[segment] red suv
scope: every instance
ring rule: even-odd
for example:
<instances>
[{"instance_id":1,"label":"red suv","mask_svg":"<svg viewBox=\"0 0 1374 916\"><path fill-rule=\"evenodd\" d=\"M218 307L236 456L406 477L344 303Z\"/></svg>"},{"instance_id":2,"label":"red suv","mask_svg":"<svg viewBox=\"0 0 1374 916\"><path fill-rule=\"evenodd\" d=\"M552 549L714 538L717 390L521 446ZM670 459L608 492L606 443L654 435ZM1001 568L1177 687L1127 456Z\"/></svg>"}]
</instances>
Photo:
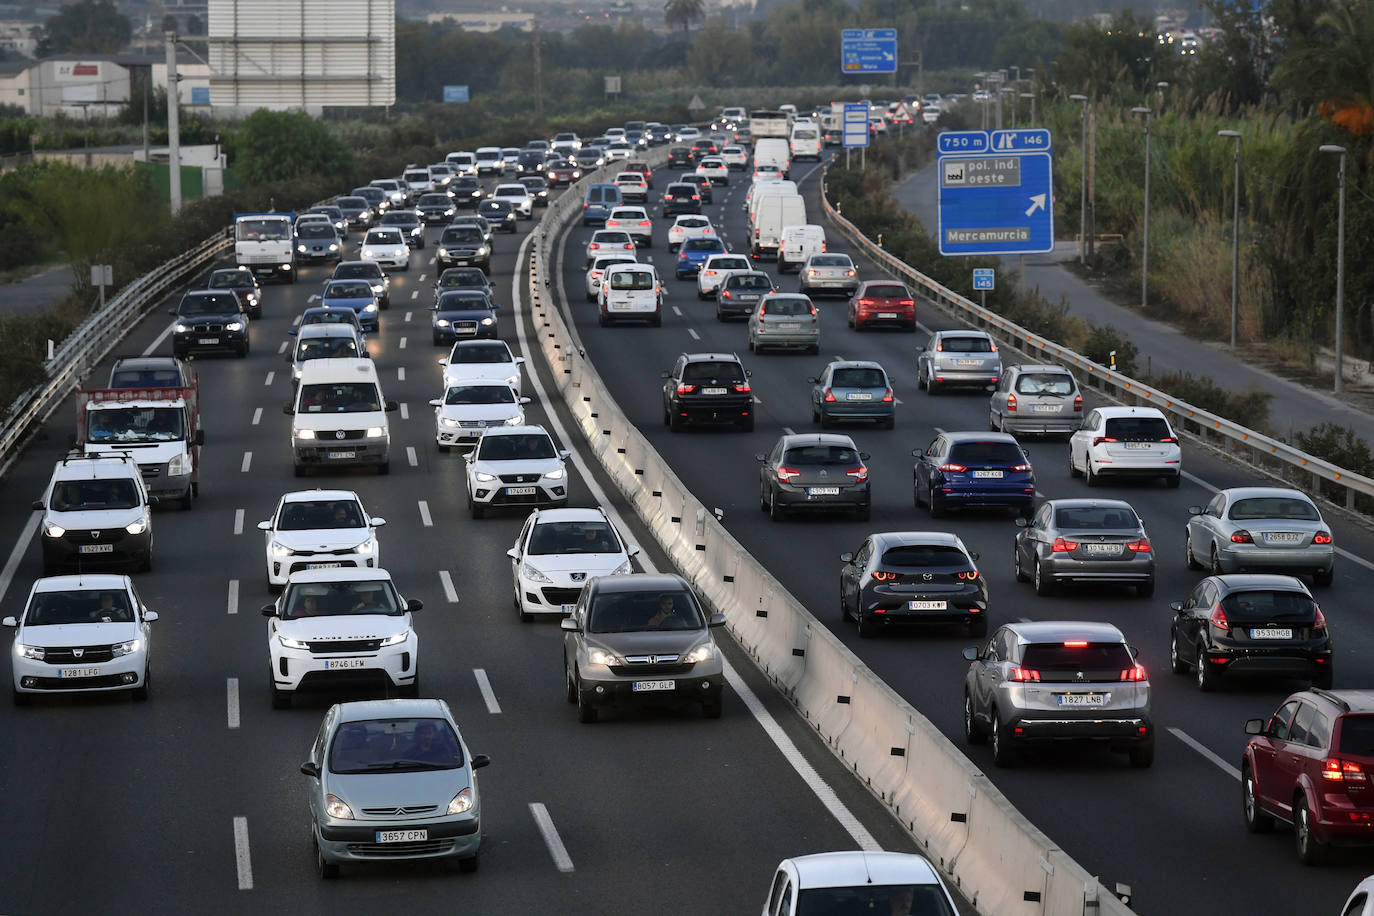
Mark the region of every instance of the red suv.
<instances>
[{"instance_id":1,"label":"red suv","mask_svg":"<svg viewBox=\"0 0 1374 916\"><path fill-rule=\"evenodd\" d=\"M642 175L649 189L653 189L653 172L650 166L646 163L642 161L630 161L623 167L622 172L634 172Z\"/></svg>"},{"instance_id":2,"label":"red suv","mask_svg":"<svg viewBox=\"0 0 1374 916\"><path fill-rule=\"evenodd\" d=\"M848 326L856 330L863 330L872 326L889 325L898 326L914 332L916 328L916 302L911 294L903 284L885 280L881 281L866 281L861 284L848 303Z\"/></svg>"},{"instance_id":3,"label":"red suv","mask_svg":"<svg viewBox=\"0 0 1374 916\"><path fill-rule=\"evenodd\" d=\"M1245 732L1251 736L1242 761L1242 786L1245 823L1250 832L1269 832L1276 820L1293 824L1298 858L1307 865L1322 864L1332 845L1374 844L1374 786L1370 785L1374 768L1374 690L1329 690L1314 688L1291 695L1268 720L1252 719L1245 722Z\"/></svg>"}]
</instances>

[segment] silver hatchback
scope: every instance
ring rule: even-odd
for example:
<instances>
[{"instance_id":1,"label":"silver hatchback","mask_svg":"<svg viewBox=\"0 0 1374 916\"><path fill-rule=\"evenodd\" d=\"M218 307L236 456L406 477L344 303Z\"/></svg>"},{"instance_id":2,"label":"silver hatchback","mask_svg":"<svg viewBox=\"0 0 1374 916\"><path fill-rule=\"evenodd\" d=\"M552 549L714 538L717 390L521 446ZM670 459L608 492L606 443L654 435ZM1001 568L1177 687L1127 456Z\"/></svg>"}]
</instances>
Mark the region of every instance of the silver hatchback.
<instances>
[{"instance_id":1,"label":"silver hatchback","mask_svg":"<svg viewBox=\"0 0 1374 916\"><path fill-rule=\"evenodd\" d=\"M751 352L760 353L765 347L784 348L802 348L813 354L819 352L820 332L817 310L808 296L795 294L770 294L762 298L749 318L748 345Z\"/></svg>"},{"instance_id":2,"label":"silver hatchback","mask_svg":"<svg viewBox=\"0 0 1374 916\"><path fill-rule=\"evenodd\" d=\"M990 399L989 410L989 429L1016 434L1057 434L1070 435L1081 426L1083 415L1083 400L1075 377L1064 367L1048 364L1029 364L1010 367L998 383Z\"/></svg>"},{"instance_id":3,"label":"silver hatchback","mask_svg":"<svg viewBox=\"0 0 1374 916\"><path fill-rule=\"evenodd\" d=\"M1313 501L1300 491L1285 488L1243 487L1219 491L1206 507L1188 507L1191 515L1186 527L1186 552L1189 569L1209 568L1213 575L1254 570L1279 570L1291 573L1310 573L1316 586L1329 586L1333 579L1335 550L1331 531Z\"/></svg>"},{"instance_id":4,"label":"silver hatchback","mask_svg":"<svg viewBox=\"0 0 1374 916\"><path fill-rule=\"evenodd\" d=\"M816 295L822 292L852 296L858 289L859 281L856 267L849 255L841 253L823 253L811 255L800 269L800 292L807 294Z\"/></svg>"},{"instance_id":5,"label":"silver hatchback","mask_svg":"<svg viewBox=\"0 0 1374 916\"><path fill-rule=\"evenodd\" d=\"M924 387L928 394L934 395L937 391L949 387L982 387L998 384L1002 373L1001 359L995 343L988 333L979 331L954 330L933 332L917 359L917 387Z\"/></svg>"}]
</instances>

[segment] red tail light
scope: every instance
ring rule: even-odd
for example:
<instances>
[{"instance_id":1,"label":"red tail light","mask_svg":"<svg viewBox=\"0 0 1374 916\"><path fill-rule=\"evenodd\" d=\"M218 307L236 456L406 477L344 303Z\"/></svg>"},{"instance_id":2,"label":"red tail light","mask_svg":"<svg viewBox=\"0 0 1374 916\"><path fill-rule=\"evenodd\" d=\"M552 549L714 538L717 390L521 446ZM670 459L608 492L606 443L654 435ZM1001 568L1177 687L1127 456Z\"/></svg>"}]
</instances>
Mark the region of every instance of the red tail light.
<instances>
[{"instance_id":1,"label":"red tail light","mask_svg":"<svg viewBox=\"0 0 1374 916\"><path fill-rule=\"evenodd\" d=\"M808 269L807 274L808 276L813 277L817 276L818 272L814 269Z\"/></svg>"},{"instance_id":2,"label":"red tail light","mask_svg":"<svg viewBox=\"0 0 1374 916\"><path fill-rule=\"evenodd\" d=\"M971 571L965 571L956 573L956 578L961 580L970 581L974 581L978 579L979 575L978 571L975 570Z\"/></svg>"},{"instance_id":3,"label":"red tail light","mask_svg":"<svg viewBox=\"0 0 1374 916\"><path fill-rule=\"evenodd\" d=\"M1254 544L1252 535L1246 530L1240 529L1233 533L1230 537L1231 543L1244 544Z\"/></svg>"},{"instance_id":4,"label":"red tail light","mask_svg":"<svg viewBox=\"0 0 1374 916\"><path fill-rule=\"evenodd\" d=\"M886 390L882 400L886 403L892 403L894 400L894 395L892 390L889 386Z\"/></svg>"},{"instance_id":5,"label":"red tail light","mask_svg":"<svg viewBox=\"0 0 1374 916\"><path fill-rule=\"evenodd\" d=\"M640 226L649 226L651 225L649 221L645 220L638 222L639 227Z\"/></svg>"},{"instance_id":6,"label":"red tail light","mask_svg":"<svg viewBox=\"0 0 1374 916\"><path fill-rule=\"evenodd\" d=\"M994 352L992 353L998 352L997 346L995 342L990 342L990 352Z\"/></svg>"},{"instance_id":7,"label":"red tail light","mask_svg":"<svg viewBox=\"0 0 1374 916\"><path fill-rule=\"evenodd\" d=\"M1116 443L1120 441L1119 439L1112 437L1094 437L1092 444L1094 447L1103 443Z\"/></svg>"},{"instance_id":8,"label":"red tail light","mask_svg":"<svg viewBox=\"0 0 1374 916\"><path fill-rule=\"evenodd\" d=\"M1062 537L1057 537L1052 545L1052 552L1072 552L1078 548L1078 542L1068 540Z\"/></svg>"},{"instance_id":9,"label":"red tail light","mask_svg":"<svg viewBox=\"0 0 1374 916\"><path fill-rule=\"evenodd\" d=\"M1144 666L1136 665L1131 668L1121 670L1119 677L1119 681L1132 682L1142 682L1147 680Z\"/></svg>"},{"instance_id":10,"label":"red tail light","mask_svg":"<svg viewBox=\"0 0 1374 916\"><path fill-rule=\"evenodd\" d=\"M688 384L679 384L676 390L679 395L689 394L695 391L697 387L696 385Z\"/></svg>"},{"instance_id":11,"label":"red tail light","mask_svg":"<svg viewBox=\"0 0 1374 916\"><path fill-rule=\"evenodd\" d=\"M1007 412L1017 412L1017 396L1013 393L1008 393L1006 408Z\"/></svg>"},{"instance_id":12,"label":"red tail light","mask_svg":"<svg viewBox=\"0 0 1374 916\"><path fill-rule=\"evenodd\" d=\"M1083 408L1083 399L1081 395L1075 395L1074 404L1073 408L1075 412L1082 412Z\"/></svg>"},{"instance_id":13,"label":"red tail light","mask_svg":"<svg viewBox=\"0 0 1374 916\"><path fill-rule=\"evenodd\" d=\"M903 299L898 302L898 305L905 307L914 307L915 303L914 299Z\"/></svg>"},{"instance_id":14,"label":"red tail light","mask_svg":"<svg viewBox=\"0 0 1374 916\"><path fill-rule=\"evenodd\" d=\"M1028 463L1020 463L1010 467L1010 472L1029 473L1032 471L1032 466Z\"/></svg>"},{"instance_id":15,"label":"red tail light","mask_svg":"<svg viewBox=\"0 0 1374 916\"><path fill-rule=\"evenodd\" d=\"M779 481L786 482L800 475L800 471L795 469L789 468L781 465L777 470L776 474Z\"/></svg>"},{"instance_id":16,"label":"red tail light","mask_svg":"<svg viewBox=\"0 0 1374 916\"><path fill-rule=\"evenodd\" d=\"M1067 648L1085 648L1090 644L1085 640L1067 640L1062 644Z\"/></svg>"},{"instance_id":17,"label":"red tail light","mask_svg":"<svg viewBox=\"0 0 1374 916\"><path fill-rule=\"evenodd\" d=\"M1313 538L1313 543L1315 544L1324 545L1333 543L1333 538L1328 532L1318 532Z\"/></svg>"},{"instance_id":18,"label":"red tail light","mask_svg":"<svg viewBox=\"0 0 1374 916\"><path fill-rule=\"evenodd\" d=\"M857 275L856 271L851 269L846 271L846 277L854 277Z\"/></svg>"},{"instance_id":19,"label":"red tail light","mask_svg":"<svg viewBox=\"0 0 1374 916\"><path fill-rule=\"evenodd\" d=\"M1148 538L1143 537L1131 542L1126 545L1131 552L1140 553L1148 553L1152 550Z\"/></svg>"},{"instance_id":20,"label":"red tail light","mask_svg":"<svg viewBox=\"0 0 1374 916\"><path fill-rule=\"evenodd\" d=\"M734 390L738 393L747 393L751 392L751 386L746 383L744 384L734 384Z\"/></svg>"},{"instance_id":21,"label":"red tail light","mask_svg":"<svg viewBox=\"0 0 1374 916\"><path fill-rule=\"evenodd\" d=\"M949 462L940 465L940 470L945 472L962 473L967 472L967 467L961 464Z\"/></svg>"},{"instance_id":22,"label":"red tail light","mask_svg":"<svg viewBox=\"0 0 1374 916\"><path fill-rule=\"evenodd\" d=\"M1311 630L1314 635L1318 633L1326 631L1326 620L1319 606L1316 606L1314 620Z\"/></svg>"},{"instance_id":23,"label":"red tail light","mask_svg":"<svg viewBox=\"0 0 1374 916\"><path fill-rule=\"evenodd\" d=\"M1230 628L1228 620L1225 613L1220 604L1217 604L1209 617L1209 624L1214 628L1224 634L1228 632Z\"/></svg>"},{"instance_id":24,"label":"red tail light","mask_svg":"<svg viewBox=\"0 0 1374 916\"><path fill-rule=\"evenodd\" d=\"M1335 758L1327 758L1322 761L1322 778L1326 781L1368 783L1368 778L1361 764L1354 761Z\"/></svg>"},{"instance_id":25,"label":"red tail light","mask_svg":"<svg viewBox=\"0 0 1374 916\"><path fill-rule=\"evenodd\" d=\"M1023 668L1019 666L1013 666L1008 675L1008 680L1016 682L1040 682L1040 673L1036 670Z\"/></svg>"},{"instance_id":26,"label":"red tail light","mask_svg":"<svg viewBox=\"0 0 1374 916\"><path fill-rule=\"evenodd\" d=\"M876 301L865 296L865 297L859 300L859 305L865 305L871 308L878 304Z\"/></svg>"},{"instance_id":27,"label":"red tail light","mask_svg":"<svg viewBox=\"0 0 1374 916\"><path fill-rule=\"evenodd\" d=\"M846 472L847 476L854 478L858 482L865 482L868 478L868 471L866 467L862 466L850 469Z\"/></svg>"},{"instance_id":28,"label":"red tail light","mask_svg":"<svg viewBox=\"0 0 1374 916\"><path fill-rule=\"evenodd\" d=\"M1159 442L1165 444L1177 444L1178 441L1177 437L1165 437L1160 439L1159 438Z\"/></svg>"},{"instance_id":29,"label":"red tail light","mask_svg":"<svg viewBox=\"0 0 1374 916\"><path fill-rule=\"evenodd\" d=\"M699 195L695 194L690 198L694 201L699 201L700 199Z\"/></svg>"},{"instance_id":30,"label":"red tail light","mask_svg":"<svg viewBox=\"0 0 1374 916\"><path fill-rule=\"evenodd\" d=\"M836 398L834 397L832 389L826 388L824 396L824 401L829 402L835 402Z\"/></svg>"},{"instance_id":31,"label":"red tail light","mask_svg":"<svg viewBox=\"0 0 1374 916\"><path fill-rule=\"evenodd\" d=\"M876 580L883 582L894 581L899 578L899 574L893 572L881 571L874 571L871 576Z\"/></svg>"},{"instance_id":32,"label":"red tail light","mask_svg":"<svg viewBox=\"0 0 1374 916\"><path fill-rule=\"evenodd\" d=\"M936 348L937 352L942 352L943 350L943 343L941 342L942 343L937 343L937 347Z\"/></svg>"},{"instance_id":33,"label":"red tail light","mask_svg":"<svg viewBox=\"0 0 1374 916\"><path fill-rule=\"evenodd\" d=\"M732 298L731 291L725 290L721 292L721 298L727 299Z\"/></svg>"}]
</instances>

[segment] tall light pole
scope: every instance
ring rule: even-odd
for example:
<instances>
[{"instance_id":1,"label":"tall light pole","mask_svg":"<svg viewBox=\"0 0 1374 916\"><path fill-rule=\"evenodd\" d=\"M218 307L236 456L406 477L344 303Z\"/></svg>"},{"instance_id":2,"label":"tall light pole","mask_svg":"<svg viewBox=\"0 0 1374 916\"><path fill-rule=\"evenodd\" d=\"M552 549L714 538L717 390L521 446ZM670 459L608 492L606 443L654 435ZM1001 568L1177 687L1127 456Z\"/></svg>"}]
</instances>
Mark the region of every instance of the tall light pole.
<instances>
[{"instance_id":1,"label":"tall light pole","mask_svg":"<svg viewBox=\"0 0 1374 916\"><path fill-rule=\"evenodd\" d=\"M1138 106L1132 108L1132 113L1145 115L1144 135L1145 139L1144 209L1143 214L1143 232L1141 282L1141 309L1146 310L1148 301L1148 268L1151 158L1151 120L1153 112L1151 108Z\"/></svg>"},{"instance_id":2,"label":"tall light pole","mask_svg":"<svg viewBox=\"0 0 1374 916\"><path fill-rule=\"evenodd\" d=\"M176 32L167 30L164 34L166 56L169 158L169 189L171 213L174 217L180 212L182 205L182 195L180 165L179 120L179 91L176 55Z\"/></svg>"},{"instance_id":3,"label":"tall light pole","mask_svg":"<svg viewBox=\"0 0 1374 916\"><path fill-rule=\"evenodd\" d=\"M1235 139L1233 191L1233 235L1230 343L1232 348L1236 348L1238 321L1239 248L1239 216L1241 148L1242 134L1235 130L1219 130L1217 136Z\"/></svg>"},{"instance_id":4,"label":"tall light pole","mask_svg":"<svg viewBox=\"0 0 1374 916\"><path fill-rule=\"evenodd\" d=\"M1086 238L1087 226L1086 216L1087 212L1087 167L1088 159L1087 136L1087 109L1088 97L1084 94L1070 94L1070 100L1080 102L1082 106L1081 115L1081 153L1080 204L1080 222L1079 245L1080 265L1085 265L1086 261L1087 242Z\"/></svg>"},{"instance_id":5,"label":"tall light pole","mask_svg":"<svg viewBox=\"0 0 1374 916\"><path fill-rule=\"evenodd\" d=\"M1345 210L1346 182L1346 148L1338 145L1321 145L1318 151L1339 155L1338 188L1338 239L1337 262L1336 300L1335 355L1335 369L1334 392L1341 393L1343 386L1343 325Z\"/></svg>"}]
</instances>

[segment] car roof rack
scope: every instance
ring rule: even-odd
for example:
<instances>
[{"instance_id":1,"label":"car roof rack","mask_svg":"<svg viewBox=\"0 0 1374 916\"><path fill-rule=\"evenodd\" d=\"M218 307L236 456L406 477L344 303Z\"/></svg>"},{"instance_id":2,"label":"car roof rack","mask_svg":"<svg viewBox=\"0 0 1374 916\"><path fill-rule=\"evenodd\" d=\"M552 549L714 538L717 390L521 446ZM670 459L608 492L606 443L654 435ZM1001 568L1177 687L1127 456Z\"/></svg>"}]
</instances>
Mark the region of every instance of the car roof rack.
<instances>
[{"instance_id":1,"label":"car roof rack","mask_svg":"<svg viewBox=\"0 0 1374 916\"><path fill-rule=\"evenodd\" d=\"M1351 707L1348 701L1341 697L1324 688L1312 687L1310 692L1332 703L1345 712L1351 712Z\"/></svg>"}]
</instances>

